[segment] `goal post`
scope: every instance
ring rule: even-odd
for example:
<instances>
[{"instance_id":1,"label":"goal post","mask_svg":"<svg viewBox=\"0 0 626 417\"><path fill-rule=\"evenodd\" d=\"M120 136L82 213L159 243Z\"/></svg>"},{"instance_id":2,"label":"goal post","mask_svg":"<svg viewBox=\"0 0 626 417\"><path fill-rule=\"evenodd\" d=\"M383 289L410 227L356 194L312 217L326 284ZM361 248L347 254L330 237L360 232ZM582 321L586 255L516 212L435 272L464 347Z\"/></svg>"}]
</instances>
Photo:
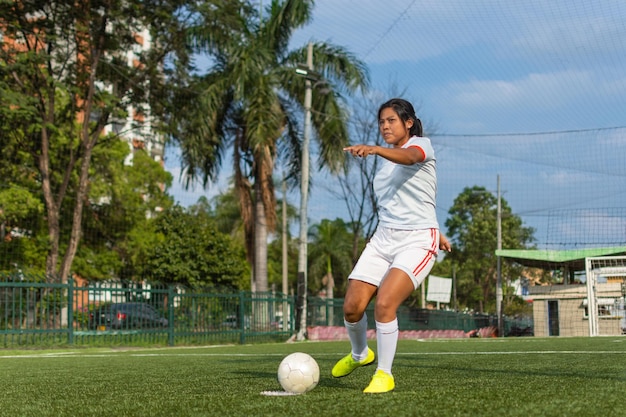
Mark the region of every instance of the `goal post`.
<instances>
[{"instance_id":1,"label":"goal post","mask_svg":"<svg viewBox=\"0 0 626 417\"><path fill-rule=\"evenodd\" d=\"M615 333L610 329L618 326L621 334L626 333L626 314L625 310L626 284L626 256L607 256L605 257L590 257L585 259L587 295L586 303L589 331L590 336L600 336ZM616 297L616 292L621 295Z\"/></svg>"}]
</instances>

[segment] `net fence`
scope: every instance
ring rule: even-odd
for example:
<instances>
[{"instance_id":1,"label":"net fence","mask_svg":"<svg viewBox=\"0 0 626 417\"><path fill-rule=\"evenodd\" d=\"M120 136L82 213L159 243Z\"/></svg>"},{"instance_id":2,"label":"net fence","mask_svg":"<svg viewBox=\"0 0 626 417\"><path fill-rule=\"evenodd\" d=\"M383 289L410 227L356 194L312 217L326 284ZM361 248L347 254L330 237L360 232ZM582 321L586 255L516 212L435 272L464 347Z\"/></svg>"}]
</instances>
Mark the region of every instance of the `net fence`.
<instances>
[{"instance_id":1,"label":"net fence","mask_svg":"<svg viewBox=\"0 0 626 417\"><path fill-rule=\"evenodd\" d=\"M559 250L623 245L626 241L626 163L626 126L608 129L603 129L504 135L432 135L438 161L439 192L438 199L438 215L442 224L455 197L466 187L481 186L495 193L498 174L501 182L502 197L510 204L513 213L521 218L526 225L535 228L536 248Z\"/></svg>"}]
</instances>

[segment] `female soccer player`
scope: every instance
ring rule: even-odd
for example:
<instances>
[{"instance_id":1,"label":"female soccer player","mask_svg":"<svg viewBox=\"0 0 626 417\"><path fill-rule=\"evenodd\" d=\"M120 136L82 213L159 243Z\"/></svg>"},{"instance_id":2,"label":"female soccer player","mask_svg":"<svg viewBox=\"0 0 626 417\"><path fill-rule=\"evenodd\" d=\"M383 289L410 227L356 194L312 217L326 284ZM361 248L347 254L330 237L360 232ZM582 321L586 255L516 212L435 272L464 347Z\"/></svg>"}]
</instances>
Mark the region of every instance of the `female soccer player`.
<instances>
[{"instance_id":1,"label":"female soccer player","mask_svg":"<svg viewBox=\"0 0 626 417\"><path fill-rule=\"evenodd\" d=\"M439 249L448 251L452 248L446 238L440 235L435 211L437 184L435 155L430 140L423 136L422 126L411 103L402 99L394 98L383 104L378 111L379 130L384 140L390 147L373 146L361 144L347 147L344 150L357 157L377 155L383 158L383 163L374 180L374 189L377 197L379 222L377 229L365 248L349 277L349 283L344 302L344 321L351 344L351 353L337 362L331 371L334 377L345 377L357 368L374 362L375 354L367 345L367 320L365 309L375 295L375 313L378 362L376 371L365 393L381 393L393 390L395 385L391 370L396 351L398 335L397 309L424 280L433 266Z\"/></svg>"}]
</instances>

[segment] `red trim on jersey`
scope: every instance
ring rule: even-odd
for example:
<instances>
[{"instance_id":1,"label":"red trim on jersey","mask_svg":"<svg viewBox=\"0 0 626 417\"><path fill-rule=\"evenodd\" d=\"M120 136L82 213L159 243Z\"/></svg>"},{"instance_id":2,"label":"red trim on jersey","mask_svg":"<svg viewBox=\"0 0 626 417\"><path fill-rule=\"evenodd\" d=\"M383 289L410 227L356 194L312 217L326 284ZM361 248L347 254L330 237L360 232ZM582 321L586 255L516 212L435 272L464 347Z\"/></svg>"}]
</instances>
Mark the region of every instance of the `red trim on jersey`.
<instances>
[{"instance_id":1,"label":"red trim on jersey","mask_svg":"<svg viewBox=\"0 0 626 417\"><path fill-rule=\"evenodd\" d=\"M430 229L431 237L431 247L429 251L427 256L421 261L413 271L413 274L417 277L421 272L429 263L432 258L437 252L437 246L438 242L436 240L437 234L436 229L432 228Z\"/></svg>"},{"instance_id":2,"label":"red trim on jersey","mask_svg":"<svg viewBox=\"0 0 626 417\"><path fill-rule=\"evenodd\" d=\"M426 158L426 154L422 147L417 145L411 145L406 148L407 149L412 148L416 148L420 150L422 154L423 159L421 160L425 160Z\"/></svg>"}]
</instances>

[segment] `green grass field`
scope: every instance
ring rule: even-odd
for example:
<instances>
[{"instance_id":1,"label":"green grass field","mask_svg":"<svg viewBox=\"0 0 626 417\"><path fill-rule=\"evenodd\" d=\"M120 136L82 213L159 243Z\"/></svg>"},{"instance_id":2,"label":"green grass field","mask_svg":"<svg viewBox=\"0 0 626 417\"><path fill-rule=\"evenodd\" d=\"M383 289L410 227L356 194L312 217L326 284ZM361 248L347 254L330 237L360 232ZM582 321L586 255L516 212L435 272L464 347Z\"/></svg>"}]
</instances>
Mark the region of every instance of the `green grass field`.
<instances>
[{"instance_id":1,"label":"green grass field","mask_svg":"<svg viewBox=\"0 0 626 417\"><path fill-rule=\"evenodd\" d=\"M147 416L426 416L626 416L626 338L542 338L400 341L394 368L397 389L390 394L366 395L361 392L376 369L372 366L359 369L343 379L330 378L330 370L336 360L348 352L348 342L318 342L189 348L137 349L97 349L0 351L0 416ZM320 383L313 391L299 396L264 396L261 392L282 390L276 379L276 369L284 356L295 351L310 353L317 361L321 371Z\"/></svg>"}]
</instances>

